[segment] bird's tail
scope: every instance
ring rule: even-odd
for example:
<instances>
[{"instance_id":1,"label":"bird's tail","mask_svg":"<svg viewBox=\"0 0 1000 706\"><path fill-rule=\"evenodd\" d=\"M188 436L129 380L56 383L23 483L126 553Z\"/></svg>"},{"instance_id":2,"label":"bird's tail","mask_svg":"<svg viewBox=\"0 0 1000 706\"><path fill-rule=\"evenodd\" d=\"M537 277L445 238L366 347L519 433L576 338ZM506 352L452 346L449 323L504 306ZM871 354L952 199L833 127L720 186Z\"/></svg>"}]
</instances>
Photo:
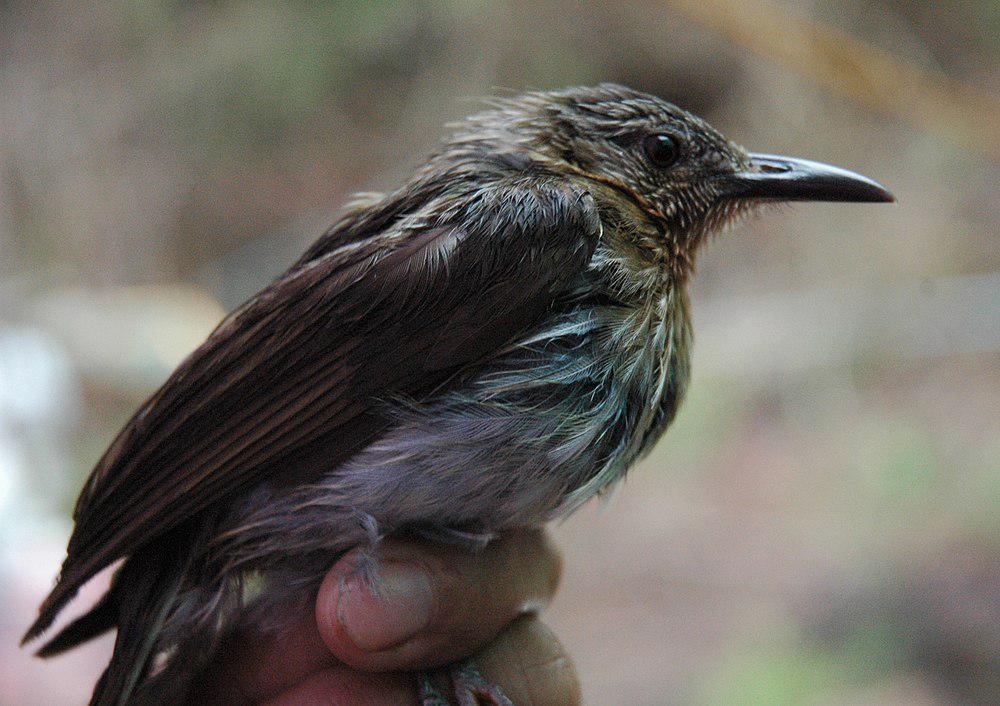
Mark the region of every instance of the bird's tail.
<instances>
[{"instance_id":1,"label":"bird's tail","mask_svg":"<svg viewBox=\"0 0 1000 706\"><path fill-rule=\"evenodd\" d=\"M178 528L155 540L132 555L118 570L108 591L93 608L61 630L39 650L38 655L44 657L56 655L117 627L117 636L113 654L92 695L91 706L121 706L138 702L139 687L148 675L154 655L162 645L161 637L168 617L176 606L198 545L184 529Z\"/></svg>"},{"instance_id":2,"label":"bird's tail","mask_svg":"<svg viewBox=\"0 0 1000 706\"><path fill-rule=\"evenodd\" d=\"M90 640L114 628L117 623L119 585L117 578L109 589L97 604L86 613L69 624L41 647L37 653L38 657L47 658L60 654L74 647Z\"/></svg>"},{"instance_id":3,"label":"bird's tail","mask_svg":"<svg viewBox=\"0 0 1000 706\"><path fill-rule=\"evenodd\" d=\"M94 576L100 567L81 567L71 564L68 557L62 568L57 583L39 608L39 614L22 638L21 642L22 646L38 637L49 628L63 608L75 597L80 587ZM87 641L87 637L67 645L65 649L80 642ZM98 632L89 636L94 637Z\"/></svg>"},{"instance_id":4,"label":"bird's tail","mask_svg":"<svg viewBox=\"0 0 1000 706\"><path fill-rule=\"evenodd\" d=\"M113 654L92 695L91 706L123 706L134 702L134 692L149 670L158 638L183 584L189 561L179 554L178 542L171 548L164 547L161 540L132 556L119 572L114 587L110 592L115 608L116 641ZM86 635L86 624L68 638ZM52 640L57 641L64 635L65 631ZM74 628L75 622L66 629Z\"/></svg>"}]
</instances>

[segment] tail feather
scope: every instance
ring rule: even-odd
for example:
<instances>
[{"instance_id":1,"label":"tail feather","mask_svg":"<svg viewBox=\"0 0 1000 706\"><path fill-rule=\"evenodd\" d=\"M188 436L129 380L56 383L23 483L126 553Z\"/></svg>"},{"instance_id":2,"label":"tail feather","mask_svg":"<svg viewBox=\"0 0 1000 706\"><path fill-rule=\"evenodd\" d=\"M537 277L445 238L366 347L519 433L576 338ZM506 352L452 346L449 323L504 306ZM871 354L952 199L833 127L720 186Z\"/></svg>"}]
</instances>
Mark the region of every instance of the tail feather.
<instances>
[{"instance_id":1,"label":"tail feather","mask_svg":"<svg viewBox=\"0 0 1000 706\"><path fill-rule=\"evenodd\" d=\"M137 687L148 673L164 623L175 604L189 567L192 551L188 537L179 537L176 531L153 542L131 557L119 571L114 587L115 622L118 629L113 655L91 698L91 706L120 706L131 703Z\"/></svg>"},{"instance_id":2,"label":"tail feather","mask_svg":"<svg viewBox=\"0 0 1000 706\"><path fill-rule=\"evenodd\" d=\"M43 602L39 609L39 615L21 638L21 646L38 637L51 626L59 612L75 597L79 589L88 578L80 575L70 569L68 571L64 562L64 570L61 574L55 586Z\"/></svg>"},{"instance_id":3,"label":"tail feather","mask_svg":"<svg viewBox=\"0 0 1000 706\"><path fill-rule=\"evenodd\" d=\"M41 647L37 653L39 657L46 658L57 655L65 651L99 636L115 627L118 617L117 592L114 588L118 585L117 580L94 607L65 627Z\"/></svg>"},{"instance_id":4,"label":"tail feather","mask_svg":"<svg viewBox=\"0 0 1000 706\"><path fill-rule=\"evenodd\" d=\"M183 576L180 572L170 579L153 572L133 577L122 587L129 597L118 609L118 633L112 657L96 687L91 699L91 706L121 706L132 702L132 694L148 670L158 636L180 587ZM160 578L169 579L166 585L159 583Z\"/></svg>"}]
</instances>

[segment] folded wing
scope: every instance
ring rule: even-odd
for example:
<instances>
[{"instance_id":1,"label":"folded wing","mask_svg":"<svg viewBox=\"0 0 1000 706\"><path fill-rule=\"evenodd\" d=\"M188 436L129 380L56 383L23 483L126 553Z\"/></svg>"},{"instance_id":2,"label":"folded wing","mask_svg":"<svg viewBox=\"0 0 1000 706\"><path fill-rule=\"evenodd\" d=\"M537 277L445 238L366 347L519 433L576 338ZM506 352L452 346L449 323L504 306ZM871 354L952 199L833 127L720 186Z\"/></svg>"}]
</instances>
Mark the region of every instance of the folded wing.
<instances>
[{"instance_id":1,"label":"folded wing","mask_svg":"<svg viewBox=\"0 0 1000 706\"><path fill-rule=\"evenodd\" d=\"M417 395L440 384L457 370L482 360L538 321L560 291L588 264L601 226L591 197L563 183L501 184L473 192L459 209L434 201L385 230L363 238L352 233L344 245L300 263L227 318L128 422L89 477L75 511L75 528L59 580L25 639L38 635L84 582L104 567L207 508L268 477L280 459L318 439L351 426L354 443L380 431L358 426L377 399L400 394Z\"/></svg>"}]
</instances>

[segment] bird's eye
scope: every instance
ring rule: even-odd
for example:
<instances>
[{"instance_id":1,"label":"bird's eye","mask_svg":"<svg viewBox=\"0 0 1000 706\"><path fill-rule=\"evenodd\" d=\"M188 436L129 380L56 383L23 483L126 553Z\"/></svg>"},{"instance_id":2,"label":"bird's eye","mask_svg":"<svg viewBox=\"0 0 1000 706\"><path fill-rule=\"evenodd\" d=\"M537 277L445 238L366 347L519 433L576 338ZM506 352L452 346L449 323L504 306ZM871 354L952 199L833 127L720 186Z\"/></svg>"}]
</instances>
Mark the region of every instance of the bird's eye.
<instances>
[{"instance_id":1,"label":"bird's eye","mask_svg":"<svg viewBox=\"0 0 1000 706\"><path fill-rule=\"evenodd\" d=\"M680 146L676 138L663 133L649 135L645 137L642 144L644 153L649 161L654 165L661 168L670 166L678 159L680 152Z\"/></svg>"}]
</instances>

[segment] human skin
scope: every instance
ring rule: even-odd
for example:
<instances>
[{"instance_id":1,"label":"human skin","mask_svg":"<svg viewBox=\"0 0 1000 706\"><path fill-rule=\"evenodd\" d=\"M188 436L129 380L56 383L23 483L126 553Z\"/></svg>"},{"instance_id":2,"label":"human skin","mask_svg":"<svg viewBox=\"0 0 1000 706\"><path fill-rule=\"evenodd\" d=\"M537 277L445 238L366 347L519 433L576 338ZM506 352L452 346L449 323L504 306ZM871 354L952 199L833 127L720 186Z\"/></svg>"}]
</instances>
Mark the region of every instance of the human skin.
<instances>
[{"instance_id":1,"label":"human skin","mask_svg":"<svg viewBox=\"0 0 1000 706\"><path fill-rule=\"evenodd\" d=\"M499 685L514 703L577 704L581 698L573 665L553 633L541 623L537 613L553 596L560 574L560 558L546 534L539 530L522 530L510 533L477 552L410 539L389 539L380 546L376 596L355 570L356 553L347 554L330 569L316 598L314 616L303 616L295 628L266 639L239 633L230 638L191 695L191 703L290 705L294 704L395 705L417 702L414 672L472 657L488 681Z\"/></svg>"}]
</instances>

